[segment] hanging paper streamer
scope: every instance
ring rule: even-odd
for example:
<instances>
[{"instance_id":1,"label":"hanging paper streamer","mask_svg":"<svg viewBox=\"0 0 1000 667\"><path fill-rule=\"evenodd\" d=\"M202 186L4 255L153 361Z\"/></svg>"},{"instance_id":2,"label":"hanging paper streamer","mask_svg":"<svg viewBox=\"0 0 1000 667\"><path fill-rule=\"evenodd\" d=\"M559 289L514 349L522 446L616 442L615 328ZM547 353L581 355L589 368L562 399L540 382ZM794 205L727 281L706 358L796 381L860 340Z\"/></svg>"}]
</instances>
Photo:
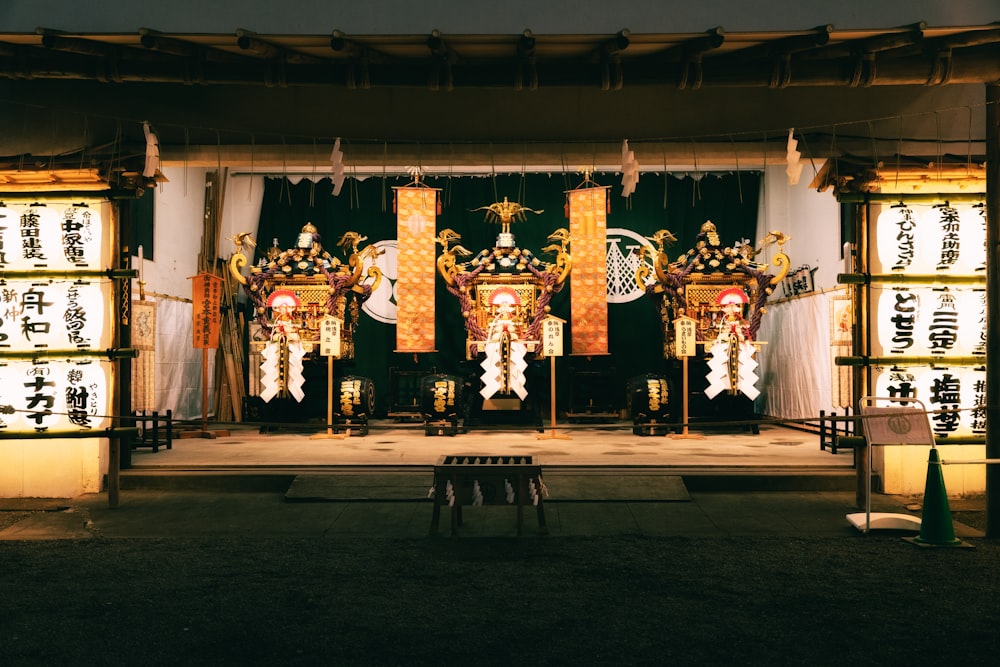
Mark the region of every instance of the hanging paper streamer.
<instances>
[{"instance_id":1,"label":"hanging paper streamer","mask_svg":"<svg viewBox=\"0 0 1000 667\"><path fill-rule=\"evenodd\" d=\"M411 353L435 352L435 244L438 189L417 185L406 187L395 188L397 217L396 318L396 352Z\"/></svg>"},{"instance_id":2,"label":"hanging paper streamer","mask_svg":"<svg viewBox=\"0 0 1000 667\"><path fill-rule=\"evenodd\" d=\"M607 186L592 186L569 191L570 236L573 250L573 276L571 285L572 353L583 355L599 355L608 354L607 305Z\"/></svg>"},{"instance_id":3,"label":"hanging paper streamer","mask_svg":"<svg viewBox=\"0 0 1000 667\"><path fill-rule=\"evenodd\" d=\"M279 343L273 341L264 346L260 353L261 360L259 381L261 388L259 396L264 402L268 402L277 395L281 387L280 368L280 362L281 352Z\"/></svg>"},{"instance_id":4,"label":"hanging paper streamer","mask_svg":"<svg viewBox=\"0 0 1000 667\"><path fill-rule=\"evenodd\" d=\"M635 157L634 151L630 150L628 145L628 141L624 139L622 147L622 197L630 197L635 191L639 178L639 164Z\"/></svg>"},{"instance_id":5,"label":"hanging paper streamer","mask_svg":"<svg viewBox=\"0 0 1000 667\"><path fill-rule=\"evenodd\" d=\"M142 174L144 177L149 178L155 176L160 164L159 143L157 135L150 127L148 122L143 122L143 129L146 141L146 148L144 168Z\"/></svg>"},{"instance_id":6,"label":"hanging paper streamer","mask_svg":"<svg viewBox=\"0 0 1000 667\"><path fill-rule=\"evenodd\" d=\"M343 161L344 154L340 149L341 142L339 136L335 141L330 157L331 167L331 181L333 185L332 196L339 196L345 180L345 167Z\"/></svg>"},{"instance_id":7,"label":"hanging paper streamer","mask_svg":"<svg viewBox=\"0 0 1000 667\"><path fill-rule=\"evenodd\" d=\"M296 401L300 402L304 399L303 383L304 385L303 362L305 351L301 343L297 342L290 342L287 347L288 361L288 370L286 382L288 392Z\"/></svg>"},{"instance_id":8,"label":"hanging paper streamer","mask_svg":"<svg viewBox=\"0 0 1000 667\"><path fill-rule=\"evenodd\" d=\"M786 151L786 173L789 185L795 185L799 182L803 166L800 160L801 156L801 152L797 150L797 140L794 139L794 129L789 129Z\"/></svg>"}]
</instances>

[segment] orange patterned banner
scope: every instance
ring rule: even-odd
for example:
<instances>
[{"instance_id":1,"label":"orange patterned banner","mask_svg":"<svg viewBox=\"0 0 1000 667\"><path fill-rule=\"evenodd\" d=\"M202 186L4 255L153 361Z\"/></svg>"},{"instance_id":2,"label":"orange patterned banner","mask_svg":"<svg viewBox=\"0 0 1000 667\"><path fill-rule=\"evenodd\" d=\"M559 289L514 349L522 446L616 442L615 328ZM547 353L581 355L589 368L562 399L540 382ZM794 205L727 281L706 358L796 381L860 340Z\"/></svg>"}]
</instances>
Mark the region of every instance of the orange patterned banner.
<instances>
[{"instance_id":1,"label":"orange patterned banner","mask_svg":"<svg viewBox=\"0 0 1000 667\"><path fill-rule=\"evenodd\" d=\"M572 355L608 355L606 251L607 205L607 187L597 186L569 191L570 233L573 262L570 288L571 298Z\"/></svg>"},{"instance_id":2,"label":"orange patterned banner","mask_svg":"<svg viewBox=\"0 0 1000 667\"><path fill-rule=\"evenodd\" d=\"M397 233L397 270L396 293L397 316L396 335L396 352L419 353L435 351L435 244L438 189L425 187L396 187Z\"/></svg>"}]
</instances>

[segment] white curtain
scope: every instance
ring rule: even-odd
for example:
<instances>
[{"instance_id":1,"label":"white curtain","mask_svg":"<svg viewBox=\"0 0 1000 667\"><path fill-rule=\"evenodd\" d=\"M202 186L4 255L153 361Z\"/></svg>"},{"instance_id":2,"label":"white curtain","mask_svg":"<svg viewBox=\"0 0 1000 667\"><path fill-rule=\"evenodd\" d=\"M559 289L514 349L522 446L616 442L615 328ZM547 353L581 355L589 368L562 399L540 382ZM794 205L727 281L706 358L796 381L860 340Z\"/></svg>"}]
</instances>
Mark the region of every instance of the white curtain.
<instances>
[{"instance_id":1,"label":"white curtain","mask_svg":"<svg viewBox=\"0 0 1000 667\"><path fill-rule=\"evenodd\" d=\"M832 406L832 366L829 299L840 292L827 292L809 295L770 305L762 318L757 340L766 341L760 352L760 387L762 392L756 403L757 411L763 415L783 419L818 418L820 409L828 414L836 409Z\"/></svg>"},{"instance_id":2,"label":"white curtain","mask_svg":"<svg viewBox=\"0 0 1000 667\"><path fill-rule=\"evenodd\" d=\"M201 419L202 415L202 350L193 348L192 306L190 302L167 299L158 299L157 304L156 386L156 404L159 412L164 413L168 408L173 410L173 418L183 420ZM213 410L215 350L209 350L207 371L209 380L207 407L211 416Z\"/></svg>"}]
</instances>

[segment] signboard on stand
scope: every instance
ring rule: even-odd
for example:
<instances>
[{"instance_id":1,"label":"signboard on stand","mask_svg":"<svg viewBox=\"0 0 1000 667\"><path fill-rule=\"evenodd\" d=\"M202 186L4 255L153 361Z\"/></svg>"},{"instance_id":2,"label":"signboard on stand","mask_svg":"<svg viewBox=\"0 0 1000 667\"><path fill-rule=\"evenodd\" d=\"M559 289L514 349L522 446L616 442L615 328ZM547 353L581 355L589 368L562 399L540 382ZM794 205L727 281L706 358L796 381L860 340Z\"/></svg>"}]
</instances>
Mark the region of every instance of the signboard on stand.
<instances>
[{"instance_id":1,"label":"signboard on stand","mask_svg":"<svg viewBox=\"0 0 1000 667\"><path fill-rule=\"evenodd\" d=\"M682 316L674 320L675 344L675 356L686 358L696 355L697 337L697 321L692 317Z\"/></svg>"},{"instance_id":2,"label":"signboard on stand","mask_svg":"<svg viewBox=\"0 0 1000 667\"><path fill-rule=\"evenodd\" d=\"M337 358L341 357L341 337L342 321L332 316L325 316L320 321L320 352L321 356Z\"/></svg>"},{"instance_id":3,"label":"signboard on stand","mask_svg":"<svg viewBox=\"0 0 1000 667\"><path fill-rule=\"evenodd\" d=\"M219 343L219 335L221 315L221 297L223 280L219 277L208 273L202 273L192 278L193 318L193 348L198 349L218 348Z\"/></svg>"},{"instance_id":4,"label":"signboard on stand","mask_svg":"<svg viewBox=\"0 0 1000 667\"><path fill-rule=\"evenodd\" d=\"M319 322L320 330L320 354L327 358L327 428L325 433L314 434L310 439L342 439L347 436L333 433L333 386L334 382L333 359L341 357L341 333L344 321L332 316L328 315L321 318ZM350 435L349 428L346 435Z\"/></svg>"},{"instance_id":5,"label":"signboard on stand","mask_svg":"<svg viewBox=\"0 0 1000 667\"><path fill-rule=\"evenodd\" d=\"M221 300L223 285L223 279L207 272L203 272L192 278L192 314L193 348L202 350L202 411L201 430L181 431L180 438L199 437L213 439L219 436L229 436L229 430L210 431L207 427L208 405L208 350L218 348L221 319Z\"/></svg>"},{"instance_id":6,"label":"signboard on stand","mask_svg":"<svg viewBox=\"0 0 1000 667\"><path fill-rule=\"evenodd\" d=\"M537 439L572 439L567 435L557 434L556 427L556 368L555 361L557 356L563 356L563 327L566 321L554 316L549 316L542 320L542 354L550 359L550 388L551 406L550 404L552 426L551 435L539 435Z\"/></svg>"},{"instance_id":7,"label":"signboard on stand","mask_svg":"<svg viewBox=\"0 0 1000 667\"><path fill-rule=\"evenodd\" d=\"M563 332L564 320L554 316L548 316L542 322L542 331L543 335L542 342L543 356L550 358L563 355Z\"/></svg>"},{"instance_id":8,"label":"signboard on stand","mask_svg":"<svg viewBox=\"0 0 1000 667\"><path fill-rule=\"evenodd\" d=\"M697 355L697 321L693 318L686 316L680 316L673 321L674 329L674 336L675 356L682 359L682 387L683 413L682 417L683 429L682 434L670 434L675 438L686 438L703 439L702 435L688 434L688 397L689 393L688 380L688 358Z\"/></svg>"}]
</instances>

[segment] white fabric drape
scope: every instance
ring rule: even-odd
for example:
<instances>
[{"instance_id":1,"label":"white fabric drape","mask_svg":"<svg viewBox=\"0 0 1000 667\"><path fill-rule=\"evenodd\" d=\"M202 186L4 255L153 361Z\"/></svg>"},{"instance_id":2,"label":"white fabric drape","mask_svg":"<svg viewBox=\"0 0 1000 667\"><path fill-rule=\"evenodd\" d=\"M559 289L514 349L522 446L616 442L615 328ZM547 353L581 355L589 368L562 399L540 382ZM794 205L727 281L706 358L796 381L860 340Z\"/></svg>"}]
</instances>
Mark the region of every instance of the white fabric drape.
<instances>
[{"instance_id":1,"label":"white fabric drape","mask_svg":"<svg viewBox=\"0 0 1000 667\"><path fill-rule=\"evenodd\" d=\"M173 418L183 420L202 418L202 350L193 348L192 313L192 303L160 298L157 302L156 384L157 388L156 406L159 412L164 412L169 408L173 410ZM214 379L215 350L210 350L208 356L208 412L213 413Z\"/></svg>"},{"instance_id":2,"label":"white fabric drape","mask_svg":"<svg viewBox=\"0 0 1000 667\"><path fill-rule=\"evenodd\" d=\"M829 315L830 311L829 298L840 293L828 292L806 296L768 306L767 314L763 317L756 339L768 342L762 346L759 354L760 362L761 394L756 403L758 412L767 416L784 419L817 418L820 410L833 412L831 381L832 363Z\"/></svg>"}]
</instances>

